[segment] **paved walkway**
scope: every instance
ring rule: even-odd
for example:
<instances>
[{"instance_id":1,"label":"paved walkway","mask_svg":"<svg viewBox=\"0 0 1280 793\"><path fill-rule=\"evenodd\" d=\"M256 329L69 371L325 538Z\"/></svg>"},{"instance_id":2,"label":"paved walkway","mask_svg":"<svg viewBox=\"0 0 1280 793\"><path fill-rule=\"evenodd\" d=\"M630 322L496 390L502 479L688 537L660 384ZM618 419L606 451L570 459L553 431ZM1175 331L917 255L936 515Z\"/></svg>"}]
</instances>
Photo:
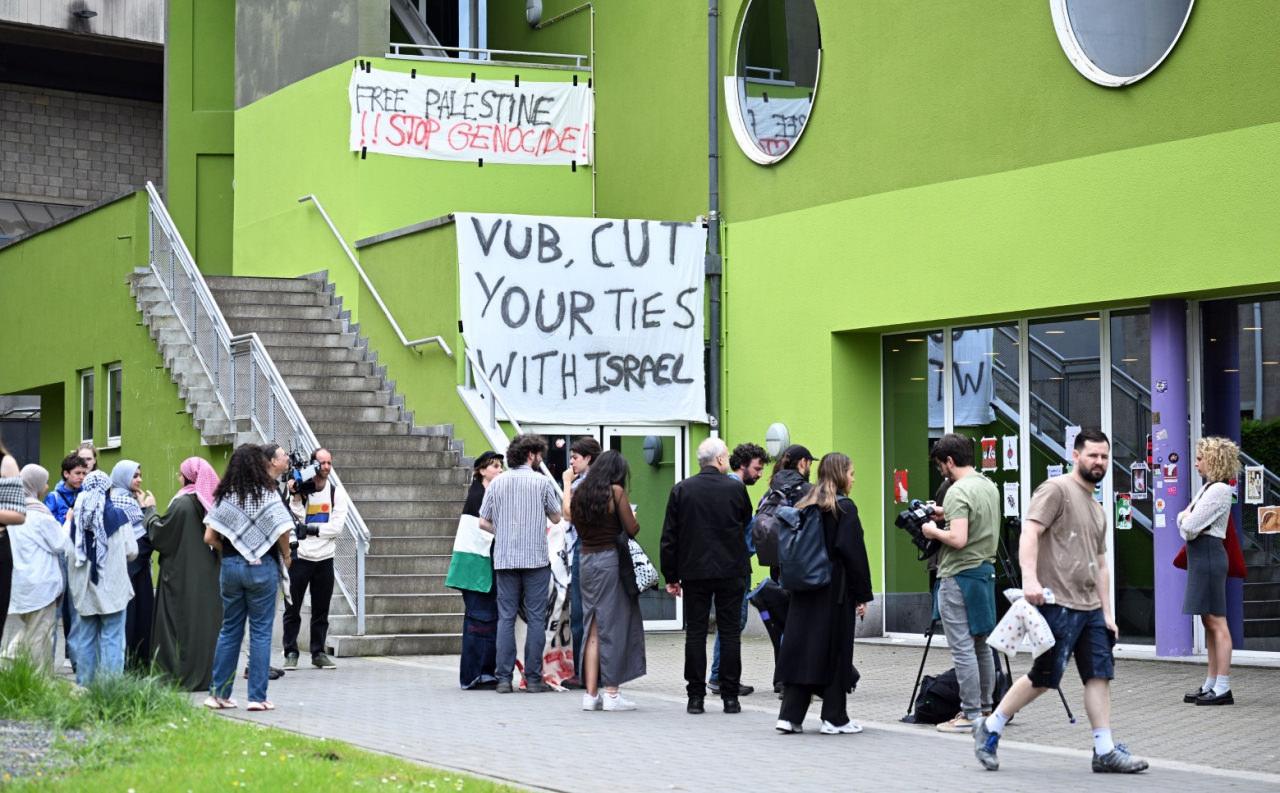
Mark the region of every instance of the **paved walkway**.
<instances>
[{"instance_id":1,"label":"paved walkway","mask_svg":"<svg viewBox=\"0 0 1280 793\"><path fill-rule=\"evenodd\" d=\"M230 711L229 716L331 738L442 767L474 772L529 788L570 791L695 791L767 789L783 780L790 791L869 790L953 791L986 788L1009 790L1179 791L1280 791L1280 750L1269 735L1280 719L1280 669L1237 668L1232 675L1239 706L1208 709L1181 704L1182 691L1195 686L1203 668L1173 663L1120 661L1113 695L1117 736L1152 761L1152 771L1137 777L1094 776L1089 769L1091 739L1077 681L1063 687L1079 723L1069 724L1059 700L1046 696L1015 718L1001 747L1002 771L993 776L976 765L968 736L940 735L930 727L901 724L921 649L859 642L854 657L864 678L851 701L851 715L867 728L860 736L817 735L817 709L812 710L804 736L781 736L773 730L778 702L766 691L744 698L742 715L725 716L713 699L705 716L685 715L681 671L682 635L649 635L647 676L626 689L640 710L615 714L580 712L580 692L501 695L457 689L457 657L345 658L336 672L302 668L271 684L270 695L279 709L267 715ZM749 639L743 644L747 683L767 682L772 654L766 641ZM946 651L934 649L926 670L936 672L951 666ZM236 695L244 702L243 681L237 678ZM1023 654L1014 674L1029 665Z\"/></svg>"}]
</instances>

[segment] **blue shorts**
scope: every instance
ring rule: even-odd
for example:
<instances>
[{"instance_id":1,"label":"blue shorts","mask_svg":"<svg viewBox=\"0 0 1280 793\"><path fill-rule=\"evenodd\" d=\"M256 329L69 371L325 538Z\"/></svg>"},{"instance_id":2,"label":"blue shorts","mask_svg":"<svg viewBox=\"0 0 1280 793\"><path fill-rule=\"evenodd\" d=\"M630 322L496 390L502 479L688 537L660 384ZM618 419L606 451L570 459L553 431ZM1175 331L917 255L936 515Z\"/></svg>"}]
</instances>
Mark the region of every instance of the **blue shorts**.
<instances>
[{"instance_id":1,"label":"blue shorts","mask_svg":"<svg viewBox=\"0 0 1280 793\"><path fill-rule=\"evenodd\" d=\"M1082 683L1092 679L1110 680L1114 678L1114 659L1112 650L1115 642L1114 634L1107 628L1102 609L1082 611L1056 605L1039 606L1039 611L1048 623L1055 640L1055 645L1036 659L1028 675L1033 686L1040 688L1056 688L1060 683L1070 656L1074 654L1077 668Z\"/></svg>"}]
</instances>

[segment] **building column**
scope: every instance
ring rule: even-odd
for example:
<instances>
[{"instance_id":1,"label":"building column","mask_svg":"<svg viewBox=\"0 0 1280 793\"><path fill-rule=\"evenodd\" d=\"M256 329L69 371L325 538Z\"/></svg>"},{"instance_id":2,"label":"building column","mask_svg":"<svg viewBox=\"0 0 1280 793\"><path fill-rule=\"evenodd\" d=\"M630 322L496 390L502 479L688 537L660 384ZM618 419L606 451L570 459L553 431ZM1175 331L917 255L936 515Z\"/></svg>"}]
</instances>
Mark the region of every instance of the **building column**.
<instances>
[{"instance_id":1,"label":"building column","mask_svg":"<svg viewBox=\"0 0 1280 793\"><path fill-rule=\"evenodd\" d=\"M1217 436L1229 438L1238 445L1241 440L1240 352L1239 348L1240 328L1237 306L1234 299L1202 303L1203 353L1203 436ZM1243 579L1227 578L1227 617L1234 648L1243 647ZM1232 507L1232 523L1239 539L1242 522L1242 507L1238 500Z\"/></svg>"},{"instance_id":2,"label":"building column","mask_svg":"<svg viewBox=\"0 0 1280 793\"><path fill-rule=\"evenodd\" d=\"M1172 561L1184 544L1176 526L1176 515L1188 505L1194 474L1194 460L1189 452L1188 374L1186 328L1186 303L1182 300L1153 300L1151 306L1151 370L1152 428L1154 465L1152 494L1155 501L1153 533L1156 651L1158 656L1183 656L1191 654L1193 647L1192 619L1181 612L1186 583L1186 572L1173 567ZM1176 474L1171 477L1161 476L1162 471ZM1176 472L1165 468L1176 465Z\"/></svg>"}]
</instances>

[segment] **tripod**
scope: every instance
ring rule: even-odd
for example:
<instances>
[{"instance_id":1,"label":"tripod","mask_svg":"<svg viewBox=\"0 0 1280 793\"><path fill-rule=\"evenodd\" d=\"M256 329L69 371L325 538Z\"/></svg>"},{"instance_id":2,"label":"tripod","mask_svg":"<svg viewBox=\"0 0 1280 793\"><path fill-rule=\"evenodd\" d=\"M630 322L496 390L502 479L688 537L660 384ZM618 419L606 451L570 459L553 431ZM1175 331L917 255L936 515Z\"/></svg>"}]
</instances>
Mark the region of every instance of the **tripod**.
<instances>
[{"instance_id":1,"label":"tripod","mask_svg":"<svg viewBox=\"0 0 1280 793\"><path fill-rule=\"evenodd\" d=\"M1014 564L1006 538L1007 530L1021 525L1017 518L1008 518L1001 527L999 532L996 555L996 562L1004 579L1012 587L1021 588L1019 568ZM904 721L911 719L923 676L923 672L938 620L931 619L925 635L926 642L909 702ZM1059 685L1056 689L1068 717L1069 723L1076 724L1076 719ZM1011 687L1013 681L1010 660L1006 655L1004 662L1006 680ZM931 570L930 581L932 591L935 578ZM995 656L994 661L999 664L999 657Z\"/></svg>"}]
</instances>

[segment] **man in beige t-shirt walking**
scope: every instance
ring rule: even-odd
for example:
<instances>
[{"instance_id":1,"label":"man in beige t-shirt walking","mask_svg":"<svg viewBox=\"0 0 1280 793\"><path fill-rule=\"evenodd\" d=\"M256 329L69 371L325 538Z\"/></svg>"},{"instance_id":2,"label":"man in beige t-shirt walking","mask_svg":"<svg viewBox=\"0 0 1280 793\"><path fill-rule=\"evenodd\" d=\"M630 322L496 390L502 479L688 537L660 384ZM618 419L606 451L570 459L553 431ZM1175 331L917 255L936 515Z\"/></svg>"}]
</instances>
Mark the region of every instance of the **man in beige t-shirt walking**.
<instances>
[{"instance_id":1,"label":"man in beige t-shirt walking","mask_svg":"<svg viewBox=\"0 0 1280 793\"><path fill-rule=\"evenodd\" d=\"M1110 575L1106 557L1106 518L1101 505L1094 498L1095 487L1105 477L1109 463L1110 441L1099 429L1084 429L1074 441L1072 473L1047 480L1034 492L1022 530L1018 551L1026 600L1037 606L1052 630L1056 644L1037 658L1029 672L1015 682L990 717L974 723L975 756L987 770L998 770L997 746L1004 727L1015 714L1046 691L1058 686L1072 655L1085 688L1084 700L1094 737L1092 768L1095 772L1136 773L1148 769L1147 761L1132 756L1123 745L1114 743L1110 726L1110 681L1114 676L1113 647L1119 635L1110 606Z\"/></svg>"}]
</instances>

